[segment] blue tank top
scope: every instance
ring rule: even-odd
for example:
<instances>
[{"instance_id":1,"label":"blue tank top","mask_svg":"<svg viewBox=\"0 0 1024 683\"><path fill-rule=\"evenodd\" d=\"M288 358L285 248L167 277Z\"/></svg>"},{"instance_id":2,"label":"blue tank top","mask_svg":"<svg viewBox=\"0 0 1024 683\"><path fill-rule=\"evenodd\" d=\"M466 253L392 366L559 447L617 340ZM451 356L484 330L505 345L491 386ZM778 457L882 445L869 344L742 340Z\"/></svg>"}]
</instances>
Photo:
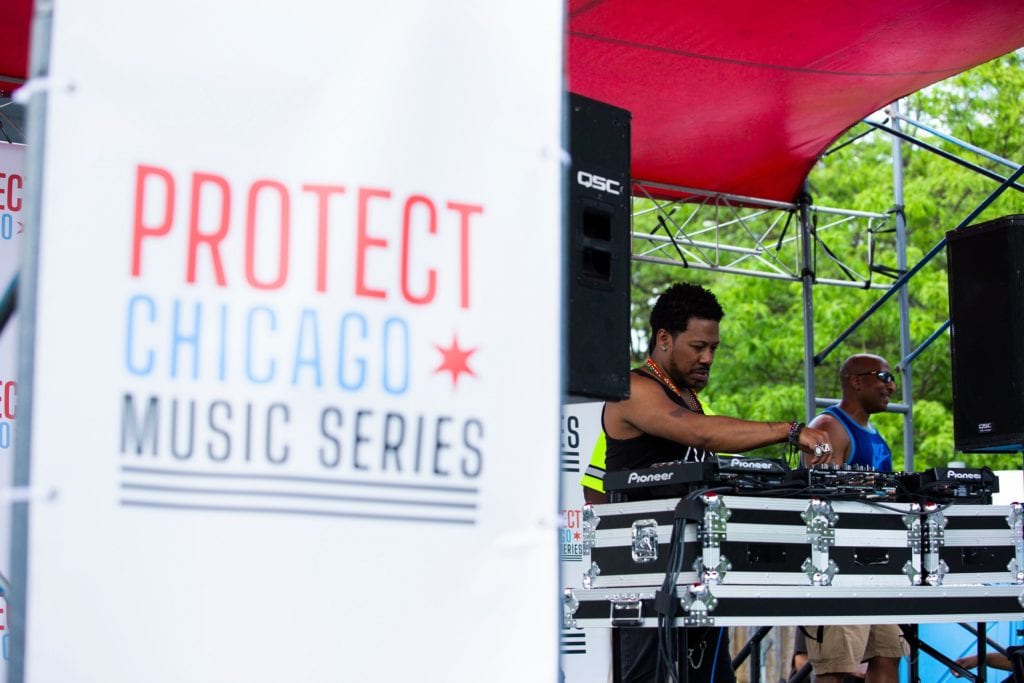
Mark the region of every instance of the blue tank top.
<instances>
[{"instance_id":1,"label":"blue tank top","mask_svg":"<svg viewBox=\"0 0 1024 683\"><path fill-rule=\"evenodd\" d=\"M864 465L879 471L891 472L893 468L891 450L884 439L872 425L867 428L860 425L841 409L837 406L830 406L824 411L837 419L844 427L849 437L851 446L847 464Z\"/></svg>"}]
</instances>

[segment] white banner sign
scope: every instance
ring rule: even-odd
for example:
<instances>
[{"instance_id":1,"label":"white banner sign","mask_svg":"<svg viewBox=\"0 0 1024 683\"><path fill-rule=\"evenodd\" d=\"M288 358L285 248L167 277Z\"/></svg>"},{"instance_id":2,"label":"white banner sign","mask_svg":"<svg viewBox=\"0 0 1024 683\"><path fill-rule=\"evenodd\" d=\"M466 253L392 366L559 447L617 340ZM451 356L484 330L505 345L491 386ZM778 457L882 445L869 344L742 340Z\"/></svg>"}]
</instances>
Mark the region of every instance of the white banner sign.
<instances>
[{"instance_id":1,"label":"white banner sign","mask_svg":"<svg viewBox=\"0 0 1024 683\"><path fill-rule=\"evenodd\" d=\"M601 412L604 404L599 402L587 402L563 405L561 437L562 453L562 523L560 549L563 588L570 588L577 591L583 588L583 575L591 568L583 562L589 555L583 551L582 507L585 503L581 481L582 474L586 469L601 434ZM611 631L607 628L579 628L563 625L561 640L561 667L565 683L603 683L611 680Z\"/></svg>"},{"instance_id":2,"label":"white banner sign","mask_svg":"<svg viewBox=\"0 0 1024 683\"><path fill-rule=\"evenodd\" d=\"M558 665L558 489L561 202L562 5L538 0L509 4L469 2L130 3L101 0L56 6L46 127L32 432L32 485L57 497L30 506L25 679L35 681L554 681Z\"/></svg>"},{"instance_id":3,"label":"white banner sign","mask_svg":"<svg viewBox=\"0 0 1024 683\"><path fill-rule=\"evenodd\" d=\"M24 180L25 146L0 142L0 293L5 292L19 271L22 234L24 230L25 189ZM12 484L14 423L17 398L17 316L13 314L0 334L0 491L9 491ZM3 575L5 584L11 575L9 551L10 547L11 508L7 499L0 506L0 571ZM0 597L0 651L3 657L0 666L0 682L6 680L6 665L9 655L9 639L7 601L5 595Z\"/></svg>"}]
</instances>

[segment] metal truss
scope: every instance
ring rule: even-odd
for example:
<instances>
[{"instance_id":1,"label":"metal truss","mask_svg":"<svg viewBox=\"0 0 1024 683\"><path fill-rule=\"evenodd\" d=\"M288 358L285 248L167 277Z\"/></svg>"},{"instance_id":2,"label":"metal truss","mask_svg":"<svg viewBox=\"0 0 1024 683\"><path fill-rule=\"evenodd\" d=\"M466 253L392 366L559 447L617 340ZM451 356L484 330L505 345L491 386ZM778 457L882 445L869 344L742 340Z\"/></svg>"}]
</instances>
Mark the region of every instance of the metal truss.
<instances>
[{"instance_id":1,"label":"metal truss","mask_svg":"<svg viewBox=\"0 0 1024 683\"><path fill-rule=\"evenodd\" d=\"M638 261L797 282L803 278L800 214L801 207L797 204L707 191L698 189L634 180L632 259ZM876 252L890 255L895 262L896 246L891 214L856 211L809 205L811 229L807 232L813 245L810 271L815 284L887 290L899 273L896 269L876 263ZM866 235L867 247L853 251L866 254L866 259L856 263L840 259L827 242L862 241ZM684 197L678 200L655 199L667 193ZM875 275L885 276L887 281L881 284L873 280Z\"/></svg>"},{"instance_id":2,"label":"metal truss","mask_svg":"<svg viewBox=\"0 0 1024 683\"><path fill-rule=\"evenodd\" d=\"M895 211L874 213L760 199L640 180L633 180L633 211L632 260L797 282L803 285L805 392L805 409L809 420L817 408L835 403L835 399L815 398L815 367L894 294L899 298L901 359L897 367L902 373L902 403L889 405L888 411L904 413L904 455L907 471L913 471L914 441L911 362L951 326L948 319L915 350L910 343L908 285L910 278L944 248L944 238L912 267L906 260L906 226L902 215L903 189L901 142L915 144L1001 184L957 225L957 230L967 226L1005 189L1024 190L1024 166L982 150L902 115L898 100L886 112L891 125L865 120L866 125L891 135ZM822 351L815 354L812 285L830 285L884 290L878 300ZM908 124L1014 170L1007 178L901 132L900 123ZM845 239L847 243L838 252L863 255L859 263L843 262L827 242L837 245ZM896 260L896 267L882 265L876 261L876 251ZM885 284L872 281L875 274L887 277ZM656 199L668 195L678 200Z\"/></svg>"}]
</instances>

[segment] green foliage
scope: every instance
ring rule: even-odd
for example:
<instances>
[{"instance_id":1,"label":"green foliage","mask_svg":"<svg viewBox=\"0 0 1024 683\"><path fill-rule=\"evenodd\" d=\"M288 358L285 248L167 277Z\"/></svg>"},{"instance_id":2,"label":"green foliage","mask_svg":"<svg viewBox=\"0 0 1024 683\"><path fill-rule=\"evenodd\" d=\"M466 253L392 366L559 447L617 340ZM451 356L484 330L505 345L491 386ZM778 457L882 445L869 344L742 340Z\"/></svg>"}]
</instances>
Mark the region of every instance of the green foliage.
<instances>
[{"instance_id":1,"label":"green foliage","mask_svg":"<svg viewBox=\"0 0 1024 683\"><path fill-rule=\"evenodd\" d=\"M640 361L645 355L650 304L661 290L673 281L697 282L713 289L723 305L722 342L705 397L718 413L760 420L790 420L804 417L802 288L799 283L645 263L633 262L633 293L634 359ZM1006 159L1024 163L1024 51L1014 52L915 94L903 103L907 116ZM997 182L905 142L902 151L908 265L914 265L998 187ZM972 466L1020 469L1020 454L982 455L956 453L953 446L951 369L948 333L944 333L912 362L893 398L897 401L909 375L913 400L914 468L919 470L961 460ZM892 140L885 133L871 132L833 154L824 155L808 179L814 204L875 212L886 212L893 207ZM831 353L816 371L817 396L839 398L837 368L844 358L857 352L881 353L895 369L901 358L897 298L892 298ZM949 318L945 254L941 253L909 281L911 349L915 349ZM879 291L820 285L813 288L814 349L817 354L842 333L881 295ZM913 136L1005 177L1013 171L1007 166L972 153L906 123L901 127ZM830 231L822 237L841 258L867 254L866 236L853 228ZM872 421L892 445L897 467L904 463L903 415L889 413L875 416ZM1009 188L972 223L1024 211L1024 193ZM888 246L882 264L896 269L894 236L881 233L873 237ZM635 219L635 229L651 232L657 225L652 213ZM857 124L843 139L850 139L868 130L867 124ZM780 456L780 447L762 450L761 455ZM892 282L879 275L875 281Z\"/></svg>"}]
</instances>

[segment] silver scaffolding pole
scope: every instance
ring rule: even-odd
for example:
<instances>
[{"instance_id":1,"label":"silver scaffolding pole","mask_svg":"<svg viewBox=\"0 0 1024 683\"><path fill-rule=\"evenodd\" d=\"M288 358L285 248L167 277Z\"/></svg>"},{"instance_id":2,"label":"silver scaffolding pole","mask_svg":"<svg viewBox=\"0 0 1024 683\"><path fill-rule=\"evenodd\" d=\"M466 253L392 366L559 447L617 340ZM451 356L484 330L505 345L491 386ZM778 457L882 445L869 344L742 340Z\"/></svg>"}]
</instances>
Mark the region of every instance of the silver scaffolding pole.
<instances>
[{"instance_id":1,"label":"silver scaffolding pole","mask_svg":"<svg viewBox=\"0 0 1024 683\"><path fill-rule=\"evenodd\" d=\"M11 554L11 591L8 596L10 644L7 680L12 683L21 683L25 676L25 638L28 577L28 521L31 498L30 465L34 367L34 355L38 270L39 236L45 143L44 133L47 101L46 83L49 67L53 6L52 0L36 0L32 26L29 80L26 86L29 97L26 115L26 211L22 258L19 275L18 310L19 317L18 386L19 399L13 473L13 487L29 494L12 503Z\"/></svg>"},{"instance_id":2,"label":"silver scaffolding pole","mask_svg":"<svg viewBox=\"0 0 1024 683\"><path fill-rule=\"evenodd\" d=\"M806 183L799 202L799 211L801 246L801 272L803 311L803 320L805 412L805 421L810 422L815 413L816 381L814 359L814 328L813 289L815 276L811 248L813 236L809 210L810 200Z\"/></svg>"},{"instance_id":3,"label":"silver scaffolding pole","mask_svg":"<svg viewBox=\"0 0 1024 683\"><path fill-rule=\"evenodd\" d=\"M894 212L897 247L897 266L900 273L906 272L908 266L906 253L907 249L906 226L904 211L903 172L901 141L899 137L892 136L891 141L893 174ZM912 368L908 365L902 368L901 388L902 402L908 409L903 413L903 424L904 470L914 472L914 432L912 386ZM909 324L910 311L908 286L905 282L898 293L900 344L900 356L905 359L913 349L910 337ZM892 125L898 130L900 122L900 101L896 100L892 105L893 117Z\"/></svg>"}]
</instances>

